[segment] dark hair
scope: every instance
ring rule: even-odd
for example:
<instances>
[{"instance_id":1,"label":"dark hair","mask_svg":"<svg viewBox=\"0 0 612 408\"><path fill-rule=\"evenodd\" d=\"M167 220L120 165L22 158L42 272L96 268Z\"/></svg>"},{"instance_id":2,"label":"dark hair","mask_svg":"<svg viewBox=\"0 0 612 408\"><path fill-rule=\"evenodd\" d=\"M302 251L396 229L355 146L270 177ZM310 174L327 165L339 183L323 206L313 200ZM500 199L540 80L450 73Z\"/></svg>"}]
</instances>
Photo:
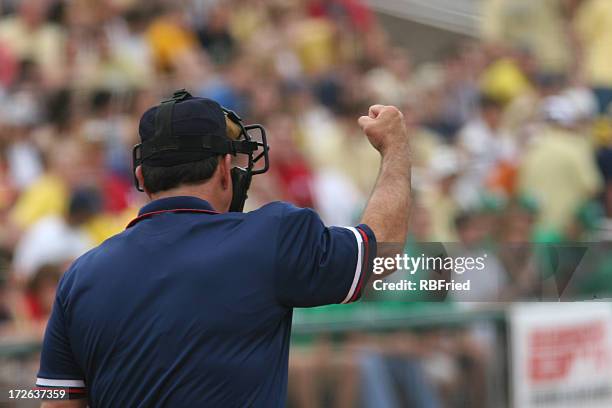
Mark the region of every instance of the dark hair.
<instances>
[{"instance_id":1,"label":"dark hair","mask_svg":"<svg viewBox=\"0 0 612 408\"><path fill-rule=\"evenodd\" d=\"M46 109L48 117L51 123L61 128L67 126L72 116L72 112L71 108L73 92L67 88L62 88L49 94L46 104Z\"/></svg>"},{"instance_id":2,"label":"dark hair","mask_svg":"<svg viewBox=\"0 0 612 408\"><path fill-rule=\"evenodd\" d=\"M93 92L90 98L90 103L92 111L98 112L109 107L112 101L112 94L110 90L104 89L98 89Z\"/></svg>"},{"instance_id":3,"label":"dark hair","mask_svg":"<svg viewBox=\"0 0 612 408\"><path fill-rule=\"evenodd\" d=\"M179 186L183 184L196 184L204 182L211 178L215 171L219 163L218 156L216 156L199 161L188 163L165 167L159 167L142 164L142 172L144 180L144 186L148 192L155 193L171 189Z\"/></svg>"},{"instance_id":4,"label":"dark hair","mask_svg":"<svg viewBox=\"0 0 612 408\"><path fill-rule=\"evenodd\" d=\"M500 99L488 94L481 94L478 101L481 109L502 109L504 106L503 102Z\"/></svg>"},{"instance_id":5,"label":"dark hair","mask_svg":"<svg viewBox=\"0 0 612 408\"><path fill-rule=\"evenodd\" d=\"M78 187L71 195L68 207L68 215L70 222L78 225L84 223L97 214L102 210L102 197L97 189L90 187Z\"/></svg>"},{"instance_id":6,"label":"dark hair","mask_svg":"<svg viewBox=\"0 0 612 408\"><path fill-rule=\"evenodd\" d=\"M455 216L454 221L455 226L458 230L462 229L467 226L475 217L476 219L477 214L476 212L472 210L473 211L465 210L467 211L462 211L458 214Z\"/></svg>"}]
</instances>

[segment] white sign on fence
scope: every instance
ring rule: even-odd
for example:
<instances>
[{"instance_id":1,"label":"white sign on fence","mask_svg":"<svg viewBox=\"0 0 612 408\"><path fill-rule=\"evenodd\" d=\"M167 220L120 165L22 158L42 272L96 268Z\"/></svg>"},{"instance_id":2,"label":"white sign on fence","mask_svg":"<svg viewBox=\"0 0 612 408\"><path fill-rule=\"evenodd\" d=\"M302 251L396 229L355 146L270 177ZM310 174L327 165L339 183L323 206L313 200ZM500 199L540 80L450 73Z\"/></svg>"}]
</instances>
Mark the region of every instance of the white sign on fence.
<instances>
[{"instance_id":1,"label":"white sign on fence","mask_svg":"<svg viewBox=\"0 0 612 408\"><path fill-rule=\"evenodd\" d=\"M583 302L581 303L556 303L522 304L514 306L510 315L512 391L513 404L514 408L612 408L612 305L607 302Z\"/></svg>"}]
</instances>

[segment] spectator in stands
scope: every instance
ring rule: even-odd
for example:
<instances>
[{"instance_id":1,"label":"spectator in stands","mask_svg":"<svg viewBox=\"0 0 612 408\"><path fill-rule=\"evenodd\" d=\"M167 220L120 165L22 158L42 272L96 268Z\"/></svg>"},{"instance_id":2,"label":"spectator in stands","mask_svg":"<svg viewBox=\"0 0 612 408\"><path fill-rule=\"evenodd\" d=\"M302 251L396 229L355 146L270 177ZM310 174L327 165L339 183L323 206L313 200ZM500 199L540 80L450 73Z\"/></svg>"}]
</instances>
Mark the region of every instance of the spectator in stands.
<instances>
[{"instance_id":1,"label":"spectator in stands","mask_svg":"<svg viewBox=\"0 0 612 408\"><path fill-rule=\"evenodd\" d=\"M593 88L598 100L600 113L606 113L612 101L612 74L609 63L609 56L612 52L612 3L605 0L582 0L579 4L575 18L575 26L582 53L577 60L583 61L583 76L587 83Z\"/></svg>"},{"instance_id":2,"label":"spectator in stands","mask_svg":"<svg viewBox=\"0 0 612 408\"><path fill-rule=\"evenodd\" d=\"M55 300L55 292L60 278L62 274L63 266L44 264L38 267L34 273L30 276L26 285L23 308L24 309L18 312L23 312L23 315L17 317L18 320L23 319L26 324L37 326L39 330L45 326Z\"/></svg>"},{"instance_id":3,"label":"spectator in stands","mask_svg":"<svg viewBox=\"0 0 612 408\"><path fill-rule=\"evenodd\" d=\"M470 291L456 290L449 291L449 297L455 301L462 302L464 307L474 307L479 302L492 302L499 301L503 298L505 289L508 284L508 276L501 262L495 253L488 248L487 242L490 238L491 229L490 220L485 209L477 208L470 210L466 210L458 214L455 220L459 244L451 249L450 256L456 257L477 259L479 257L483 258L484 269L473 268L462 273L452 269L450 278L459 283L470 281Z\"/></svg>"},{"instance_id":4,"label":"spectator in stands","mask_svg":"<svg viewBox=\"0 0 612 408\"><path fill-rule=\"evenodd\" d=\"M602 120L601 124L602 130L601 129L602 145L597 152L597 161L599 169L603 176L605 183L605 187L602 195L602 199L605 215L602 221L599 229L596 233L596 238L603 241L612 242L612 126L612 122L609 118Z\"/></svg>"},{"instance_id":5,"label":"spectator in stands","mask_svg":"<svg viewBox=\"0 0 612 408\"><path fill-rule=\"evenodd\" d=\"M5 46L21 61L31 61L40 67L43 77L43 82L49 86L54 86L61 79L64 60L65 33L62 27L48 22L47 17L50 1L46 0L19 1L17 15L4 17L0 23L0 42Z\"/></svg>"},{"instance_id":6,"label":"spectator in stands","mask_svg":"<svg viewBox=\"0 0 612 408\"><path fill-rule=\"evenodd\" d=\"M538 211L537 203L531 197L525 196L512 198L507 204L501 220L501 226L497 240L497 252L500 261L508 277L508 284L502 295L502 300L513 301L531 299L539 293L540 277L538 273L537 247L533 241L537 240L535 229Z\"/></svg>"},{"instance_id":7,"label":"spectator in stands","mask_svg":"<svg viewBox=\"0 0 612 408\"><path fill-rule=\"evenodd\" d=\"M411 74L412 70L410 59L405 51L397 48L392 50L385 56L384 65L373 68L366 75L366 84L370 89L372 99L379 100L382 104L403 105L407 99L411 97L415 86L412 82Z\"/></svg>"},{"instance_id":8,"label":"spectator in stands","mask_svg":"<svg viewBox=\"0 0 612 408\"><path fill-rule=\"evenodd\" d=\"M277 114L269 118L268 126L268 130L270 134L270 143L276 146L275 150L275 168L271 169L272 173L275 178L274 183L280 187L282 198L302 207L314 207L314 200L312 194L313 174L309 165L299 150L296 143L296 132L294 124L288 116L281 114Z\"/></svg>"},{"instance_id":9,"label":"spectator in stands","mask_svg":"<svg viewBox=\"0 0 612 408\"><path fill-rule=\"evenodd\" d=\"M77 183L82 176L85 160L82 143L74 140L57 141L47 154L46 161L46 168L39 178L26 189L18 198L11 211L10 220L19 230L26 230L43 217L50 215L62 215L67 208L70 188Z\"/></svg>"},{"instance_id":10,"label":"spectator in stands","mask_svg":"<svg viewBox=\"0 0 612 408\"><path fill-rule=\"evenodd\" d=\"M79 189L72 194L66 215L49 215L40 219L25 233L16 246L13 265L15 276L21 282L27 281L44 265L52 264L59 265L66 265L77 257L93 247L95 241L89 236L83 227L93 216L101 210L102 202L97 192L90 189Z\"/></svg>"},{"instance_id":11,"label":"spectator in stands","mask_svg":"<svg viewBox=\"0 0 612 408\"><path fill-rule=\"evenodd\" d=\"M566 14L564 0L549 0L541 1L519 0L490 0L483 3L482 34L487 41L498 42L518 48L525 48L535 55L541 67L546 70L556 72L563 72L571 68L571 47L567 47L570 37L567 29Z\"/></svg>"},{"instance_id":12,"label":"spectator in stands","mask_svg":"<svg viewBox=\"0 0 612 408\"><path fill-rule=\"evenodd\" d=\"M513 139L501 128L503 113L503 105L497 100L484 94L480 99L478 114L463 127L459 133L457 141L463 171L458 182L458 198L463 206L472 206L478 203L487 184L487 179L501 166L513 164L516 154L516 149Z\"/></svg>"},{"instance_id":13,"label":"spectator in stands","mask_svg":"<svg viewBox=\"0 0 612 408\"><path fill-rule=\"evenodd\" d=\"M478 86L476 77L481 72L476 72L469 58L465 58L469 48L453 48L443 54L442 75L441 79L437 105L437 110L434 114L431 123L427 125L447 140L453 141L460 128L473 116L478 100Z\"/></svg>"},{"instance_id":14,"label":"spectator in stands","mask_svg":"<svg viewBox=\"0 0 612 408\"><path fill-rule=\"evenodd\" d=\"M543 106L543 112L549 124L526 150L519 172L519 187L522 192L535 197L541 209L538 220L541 227L562 235L564 230L580 206L595 196L602 186L601 177L595 165L595 154L591 145L580 129L581 111L572 99L566 96L555 96L547 99Z\"/></svg>"},{"instance_id":15,"label":"spectator in stands","mask_svg":"<svg viewBox=\"0 0 612 408\"><path fill-rule=\"evenodd\" d=\"M447 146L436 149L432 156L429 166L424 169L426 170L432 178L431 187L422 193L423 201L431 214L431 219L432 225L431 230L433 240L438 240L442 242L451 242L456 240L456 233L454 220L460 208L456 198L456 182L461 170L458 155L455 150Z\"/></svg>"},{"instance_id":16,"label":"spectator in stands","mask_svg":"<svg viewBox=\"0 0 612 408\"><path fill-rule=\"evenodd\" d=\"M236 46L235 41L231 33L229 24L230 22L230 16L233 10L227 3L219 2L207 11L206 22L197 31L198 39L202 47L204 47L215 64L223 64L230 60Z\"/></svg>"},{"instance_id":17,"label":"spectator in stands","mask_svg":"<svg viewBox=\"0 0 612 408\"><path fill-rule=\"evenodd\" d=\"M2 133L9 144L6 148L6 156L11 186L18 192L23 191L36 181L42 172L42 163L39 150L33 140L32 133L40 121L42 108L36 98L36 94L30 91L29 87L24 87L6 96L0 105L2 126Z\"/></svg>"}]
</instances>

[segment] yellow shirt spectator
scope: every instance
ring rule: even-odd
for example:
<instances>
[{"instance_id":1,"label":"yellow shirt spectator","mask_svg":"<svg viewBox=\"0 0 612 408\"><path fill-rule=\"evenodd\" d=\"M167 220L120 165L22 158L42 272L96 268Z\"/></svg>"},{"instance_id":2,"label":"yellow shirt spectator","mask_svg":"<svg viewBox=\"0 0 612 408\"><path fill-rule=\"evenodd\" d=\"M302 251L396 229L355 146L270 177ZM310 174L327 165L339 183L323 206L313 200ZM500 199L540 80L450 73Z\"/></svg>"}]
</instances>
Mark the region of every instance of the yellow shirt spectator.
<instances>
[{"instance_id":1,"label":"yellow shirt spectator","mask_svg":"<svg viewBox=\"0 0 612 408\"><path fill-rule=\"evenodd\" d=\"M519 185L521 192L535 197L540 206L539 221L542 227L562 232L572 218L578 208L598 191L602 185L601 177L596 167L593 149L587 138L569 131L558 128L549 128L528 148L519 171Z\"/></svg>"},{"instance_id":2,"label":"yellow shirt spectator","mask_svg":"<svg viewBox=\"0 0 612 408\"><path fill-rule=\"evenodd\" d=\"M47 174L42 176L25 191L19 197L10 215L11 220L19 227L24 229L27 228L43 217L50 215L62 215L67 208L69 197L68 189L64 182L58 177L50 174Z\"/></svg>"},{"instance_id":3,"label":"yellow shirt spectator","mask_svg":"<svg viewBox=\"0 0 612 408\"><path fill-rule=\"evenodd\" d=\"M162 18L155 21L149 28L147 32L147 38L151 46L153 56L159 67L166 69L172 66L174 61L180 54L193 48L196 44L196 40L193 33L172 22L170 19Z\"/></svg>"},{"instance_id":4,"label":"yellow shirt spectator","mask_svg":"<svg viewBox=\"0 0 612 408\"><path fill-rule=\"evenodd\" d=\"M50 24L43 24L34 29L27 27L21 19L17 17L10 17L3 19L0 23L0 41L7 47L20 59L30 59L36 62L41 68L46 79L52 82L58 80L63 74L62 67L64 66L63 49L65 45L65 37L60 27Z\"/></svg>"},{"instance_id":5,"label":"yellow shirt spectator","mask_svg":"<svg viewBox=\"0 0 612 408\"><path fill-rule=\"evenodd\" d=\"M498 42L514 46L524 47L530 50L544 69L556 72L563 72L569 67L571 56L564 25L565 25L562 7L562 0L488 0L483 2L482 34L486 40Z\"/></svg>"},{"instance_id":6,"label":"yellow shirt spectator","mask_svg":"<svg viewBox=\"0 0 612 408\"><path fill-rule=\"evenodd\" d=\"M453 242L457 241L457 237L454 222L460 208L450 195L444 193L438 189L433 189L422 193L423 205L429 210L431 226L430 227L432 240L443 242Z\"/></svg>"},{"instance_id":7,"label":"yellow shirt spectator","mask_svg":"<svg viewBox=\"0 0 612 408\"><path fill-rule=\"evenodd\" d=\"M306 20L299 25L296 31L295 45L296 49L305 71L311 74L315 74L323 72L336 62L336 55L338 51L334 45L334 32L333 27L326 19L320 18Z\"/></svg>"},{"instance_id":8,"label":"yellow shirt spectator","mask_svg":"<svg viewBox=\"0 0 612 408\"><path fill-rule=\"evenodd\" d=\"M576 29L584 51L584 65L585 73L590 84L594 86L607 87L612 87L612 68L611 64L612 48L612 1L608 0L586 0L579 10L576 19Z\"/></svg>"},{"instance_id":9,"label":"yellow shirt spectator","mask_svg":"<svg viewBox=\"0 0 612 408\"><path fill-rule=\"evenodd\" d=\"M130 221L138 215L138 208L129 207L118 214L103 213L95 216L85 224L84 229L95 245L98 245L107 239L123 231Z\"/></svg>"}]
</instances>

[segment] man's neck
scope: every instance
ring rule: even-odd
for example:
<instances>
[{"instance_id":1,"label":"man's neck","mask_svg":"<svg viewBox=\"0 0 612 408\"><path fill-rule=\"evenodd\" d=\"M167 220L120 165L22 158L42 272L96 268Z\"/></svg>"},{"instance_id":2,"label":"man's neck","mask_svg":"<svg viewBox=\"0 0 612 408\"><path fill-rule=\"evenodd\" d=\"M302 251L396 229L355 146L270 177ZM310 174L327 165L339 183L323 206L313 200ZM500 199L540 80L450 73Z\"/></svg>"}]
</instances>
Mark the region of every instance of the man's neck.
<instances>
[{"instance_id":1,"label":"man's neck","mask_svg":"<svg viewBox=\"0 0 612 408\"><path fill-rule=\"evenodd\" d=\"M192 196L207 201L212 206L215 211L222 211L222 205L219 199L206 188L206 186L198 185L188 186L190 185L184 185L172 189L159 192L150 195L150 199L153 200L164 198L180 196Z\"/></svg>"}]
</instances>

